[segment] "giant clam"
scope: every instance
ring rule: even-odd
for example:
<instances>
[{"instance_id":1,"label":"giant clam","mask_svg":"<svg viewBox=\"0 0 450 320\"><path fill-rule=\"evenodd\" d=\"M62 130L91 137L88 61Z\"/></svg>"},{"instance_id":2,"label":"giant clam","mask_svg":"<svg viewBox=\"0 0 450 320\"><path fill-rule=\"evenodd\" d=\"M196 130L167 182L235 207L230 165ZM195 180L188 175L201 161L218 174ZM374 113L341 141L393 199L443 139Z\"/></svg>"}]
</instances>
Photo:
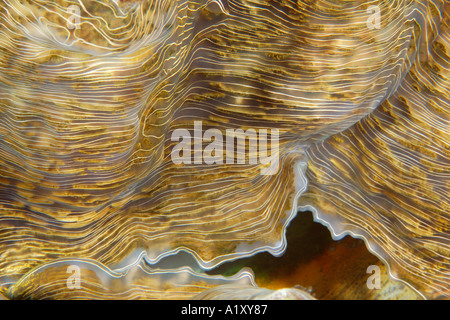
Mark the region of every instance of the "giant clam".
<instances>
[{"instance_id":1,"label":"giant clam","mask_svg":"<svg viewBox=\"0 0 450 320\"><path fill-rule=\"evenodd\" d=\"M312 1L277 0L202 0L86 1L0 0L0 292L7 297L56 298L80 297L115 298L154 298L232 296L228 289L242 286L239 296L267 296L267 291L256 289L252 279L244 285L238 282L249 274L246 269L230 278L205 275L203 270L264 251L280 256L286 250L286 228L300 211L312 210L317 221L326 225L336 239L347 234L363 239L370 250L384 262L393 278L402 280L424 298L450 297L449 134L449 101L450 3L444 0ZM258 129L260 133L279 131L277 148L272 153L278 160L276 174L261 174L268 163L251 163L251 153L243 153L245 162L173 162L174 133L193 132L196 122L202 124L202 133ZM189 252L200 270L182 267L163 270L150 267L180 252ZM67 265L79 266L87 278L79 290L71 291L65 286ZM161 287L162 279L174 279L184 285ZM378 8L379 25L373 24L371 8ZM200 154L213 141L201 140ZM238 159L239 147L232 145ZM275 141L267 140L269 149Z\"/></svg>"}]
</instances>

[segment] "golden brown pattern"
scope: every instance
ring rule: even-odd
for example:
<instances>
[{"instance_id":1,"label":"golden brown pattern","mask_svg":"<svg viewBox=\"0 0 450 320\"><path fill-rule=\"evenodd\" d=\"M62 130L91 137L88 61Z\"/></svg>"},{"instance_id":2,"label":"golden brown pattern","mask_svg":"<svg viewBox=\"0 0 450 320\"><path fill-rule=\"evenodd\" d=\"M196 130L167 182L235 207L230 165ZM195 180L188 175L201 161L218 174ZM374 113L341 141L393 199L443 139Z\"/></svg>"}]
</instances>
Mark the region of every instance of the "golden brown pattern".
<instances>
[{"instance_id":1,"label":"golden brown pattern","mask_svg":"<svg viewBox=\"0 0 450 320\"><path fill-rule=\"evenodd\" d=\"M426 296L436 298L450 295L449 279L450 227L449 177L450 159L449 139L450 135L449 107L450 103L449 54L450 7L447 3L441 21L437 20L427 31L423 26L419 35L426 36L425 32L434 34L433 41L427 42L419 52L414 64L397 92L370 115L348 130L308 149L310 159L308 172L309 188L299 201L304 205L308 204L318 208L317 216L331 225L336 235L349 232L367 239L372 250L386 261L391 268L391 274L412 284ZM431 28L440 26L440 34Z\"/></svg>"},{"instance_id":2,"label":"golden brown pattern","mask_svg":"<svg viewBox=\"0 0 450 320\"><path fill-rule=\"evenodd\" d=\"M203 268L210 268L225 261L263 251L281 255L286 245L284 235L286 226L296 213L297 205L312 206L336 233L351 232L367 239L371 249L390 265L394 273L428 297L449 296L449 270L448 97L449 5L447 1L388 0L384 1L149 0L132 2L112 1L48 1L0 0L0 285L3 291L19 282L28 272L59 259L90 259L113 270L129 256L143 253L150 264L181 250L191 252ZM192 129L195 121L202 121L204 129L280 129L279 164L278 175L260 175L261 165L176 165L169 158L175 144L170 138L175 129ZM381 29L367 27L367 9L371 4L381 7ZM80 28L69 29L67 7L80 6ZM308 191L304 171L307 162Z\"/></svg>"},{"instance_id":3,"label":"golden brown pattern","mask_svg":"<svg viewBox=\"0 0 450 320\"><path fill-rule=\"evenodd\" d=\"M118 299L122 300L139 299L191 299L198 294L214 287L218 288L232 282L237 287L245 286L255 287L252 273L244 269L232 277L227 278L219 276L206 276L187 267L175 269L159 269L151 268L142 261L132 265L122 271L114 271L95 261L83 260L59 260L32 270L23 277L17 283L10 287L7 293L8 297L15 299L50 299L54 300L67 299ZM71 267L78 267L83 280L78 284L72 283L67 271Z\"/></svg>"}]
</instances>

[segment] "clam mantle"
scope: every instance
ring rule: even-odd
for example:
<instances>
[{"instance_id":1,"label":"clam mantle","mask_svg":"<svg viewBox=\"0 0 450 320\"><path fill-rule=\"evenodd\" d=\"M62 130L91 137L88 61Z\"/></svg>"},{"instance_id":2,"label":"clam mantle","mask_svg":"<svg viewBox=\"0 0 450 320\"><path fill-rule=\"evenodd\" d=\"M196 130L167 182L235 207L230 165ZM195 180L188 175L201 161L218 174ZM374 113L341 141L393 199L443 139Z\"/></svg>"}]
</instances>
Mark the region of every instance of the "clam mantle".
<instances>
[{"instance_id":1,"label":"clam mantle","mask_svg":"<svg viewBox=\"0 0 450 320\"><path fill-rule=\"evenodd\" d=\"M444 0L328 1L206 0L84 1L49 1L0 0L0 292L9 298L22 291L24 297L45 297L45 292L30 293L30 276L61 260L88 261L113 274L136 265L136 256L151 265L182 250L192 254L201 268L208 269L227 261L266 251L279 256L285 251L285 228L300 210L312 210L317 220L329 227L335 238L348 234L364 239L368 247L388 266L392 277L402 279L426 298L450 297L450 255L449 52L450 4ZM177 143L170 139L175 130L192 127L195 121L202 121L203 129L233 130L254 128L279 131L278 174L261 176L262 163L226 164L174 164L170 154ZM380 28L368 28L373 4L380 9ZM112 287L97 296L114 297Z\"/></svg>"}]
</instances>

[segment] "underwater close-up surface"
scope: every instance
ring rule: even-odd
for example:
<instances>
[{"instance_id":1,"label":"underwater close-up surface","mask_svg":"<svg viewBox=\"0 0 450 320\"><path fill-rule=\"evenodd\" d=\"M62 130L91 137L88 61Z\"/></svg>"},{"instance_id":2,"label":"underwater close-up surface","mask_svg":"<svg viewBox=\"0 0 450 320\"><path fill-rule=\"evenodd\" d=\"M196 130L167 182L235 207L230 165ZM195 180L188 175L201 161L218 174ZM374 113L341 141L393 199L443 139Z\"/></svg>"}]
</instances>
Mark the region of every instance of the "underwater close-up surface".
<instances>
[{"instance_id":1,"label":"underwater close-up surface","mask_svg":"<svg viewBox=\"0 0 450 320\"><path fill-rule=\"evenodd\" d=\"M450 299L450 0L93 0L0 0L0 299L104 299L195 300L200 299L395 300Z\"/></svg>"}]
</instances>

